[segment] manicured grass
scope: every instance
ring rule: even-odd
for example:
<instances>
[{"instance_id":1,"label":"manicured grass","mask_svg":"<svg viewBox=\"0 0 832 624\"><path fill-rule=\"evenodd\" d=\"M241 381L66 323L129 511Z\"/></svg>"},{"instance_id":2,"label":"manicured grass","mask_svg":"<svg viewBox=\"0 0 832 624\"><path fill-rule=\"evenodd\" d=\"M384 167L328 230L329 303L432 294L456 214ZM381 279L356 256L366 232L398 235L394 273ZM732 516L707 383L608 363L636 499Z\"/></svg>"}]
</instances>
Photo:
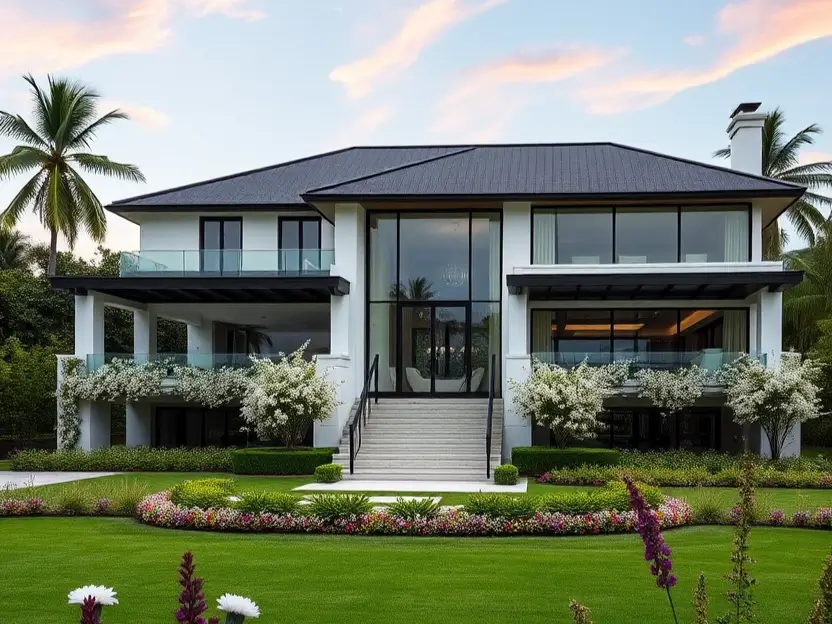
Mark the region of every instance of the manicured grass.
<instances>
[{"instance_id":1,"label":"manicured grass","mask_svg":"<svg viewBox=\"0 0 832 624\"><path fill-rule=\"evenodd\" d=\"M82 487L89 490L93 496L107 496L109 489L120 483L130 482L142 484L147 493L154 493L168 488L185 480L214 477L236 479L238 491L251 490L287 491L313 481L308 477L269 477L203 473L130 473L123 475L97 478L68 484L59 484L37 488L38 494L48 500L66 488ZM781 509L788 514L798 510L812 509L824 506L832 507L832 490L761 488L756 491L760 507ZM694 508L700 500L716 500L726 510L731 508L737 499L736 488L671 488L661 488L663 493L686 499ZM557 486L540 484L530 481L527 494L534 495L589 489L582 486ZM445 493L409 493L405 495L425 495L442 496L442 505L459 505L465 503L471 494ZM395 495L397 492L372 492L368 495ZM302 492L307 495L313 492Z\"/></svg>"},{"instance_id":2,"label":"manicured grass","mask_svg":"<svg viewBox=\"0 0 832 624\"><path fill-rule=\"evenodd\" d=\"M178 592L176 568L183 551L192 550L211 606L224 591L251 596L262 608L262 622L467 623L570 622L567 605L572 597L592 608L594 622L621 624L670 621L666 597L657 589L642 558L642 545L636 535L565 538L456 539L442 538L369 538L341 536L220 534L153 529L127 519L83 518L0 519L4 556L0 558L0 577L14 581L0 584L0 603L10 621L63 624L77 617L77 609L66 605L66 591L89 582L115 586L121 605L104 609L104 620L110 624L171 622ZM810 610L817 579L830 545L829 533L794 529L754 528L751 539L758 617L759 623L804 622ZM713 617L727 609L723 576L730 568L731 527L698 527L666 532L680 584L673 591L681 622L692 621L690 594L700 570L708 577Z\"/></svg>"}]
</instances>

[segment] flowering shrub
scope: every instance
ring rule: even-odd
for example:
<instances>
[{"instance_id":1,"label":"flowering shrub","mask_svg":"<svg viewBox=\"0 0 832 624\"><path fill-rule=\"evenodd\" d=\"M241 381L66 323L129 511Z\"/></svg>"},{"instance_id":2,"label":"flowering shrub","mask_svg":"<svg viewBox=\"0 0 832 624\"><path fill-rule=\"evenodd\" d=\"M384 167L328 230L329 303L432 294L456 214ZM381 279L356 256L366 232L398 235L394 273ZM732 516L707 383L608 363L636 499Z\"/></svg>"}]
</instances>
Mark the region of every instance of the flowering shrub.
<instances>
[{"instance_id":1,"label":"flowering shrub","mask_svg":"<svg viewBox=\"0 0 832 624\"><path fill-rule=\"evenodd\" d=\"M370 535L447 536L571 535L633 532L635 528L635 514L630 511L621 512L609 511L578 515L554 513L537 513L529 517L511 519L470 514L463 509L444 508L434 516L409 519L395 516L385 511L370 511L359 515L326 520L316 516L288 514L252 514L233 509L213 509L207 510L180 507L171 502L169 492L162 492L147 497L138 505L137 512L140 521L157 527L202 530L249 532L317 533ZM681 526L690 521L690 507L683 500L668 498L656 512L662 528Z\"/></svg>"},{"instance_id":2,"label":"flowering shrub","mask_svg":"<svg viewBox=\"0 0 832 624\"><path fill-rule=\"evenodd\" d=\"M639 396L647 399L660 410L667 417L690 407L702 396L707 380L707 373L697 365L673 370L641 369L636 374L636 379L640 383Z\"/></svg>"},{"instance_id":3,"label":"flowering shrub","mask_svg":"<svg viewBox=\"0 0 832 624\"><path fill-rule=\"evenodd\" d=\"M800 356L783 354L778 368L767 368L754 358L742 357L729 367L725 373L727 404L733 411L735 421L740 424L750 424L759 423L768 438L772 458L778 459L796 424L819 417L821 402L817 383L821 373L820 364L808 358L801 360Z\"/></svg>"},{"instance_id":4,"label":"flowering shrub","mask_svg":"<svg viewBox=\"0 0 832 624\"><path fill-rule=\"evenodd\" d=\"M308 341L290 356L284 356L277 362L264 358L252 357L251 382L242 402L242 416L255 431L260 440L280 439L291 449L300 443L313 422L325 420L338 405L337 394L337 384L319 375L315 361L305 361L303 355Z\"/></svg>"},{"instance_id":5,"label":"flowering shrub","mask_svg":"<svg viewBox=\"0 0 832 624\"><path fill-rule=\"evenodd\" d=\"M509 379L509 386L514 394L514 402L518 410L529 418L533 418L539 423L552 429L558 447L563 448L571 439L584 439L596 437L598 415L603 409L604 400L614 394L615 389L626 380L630 365L625 362L596 367L589 366L585 361L571 369L534 360L529 378L521 382Z\"/></svg>"},{"instance_id":6,"label":"flowering shrub","mask_svg":"<svg viewBox=\"0 0 832 624\"><path fill-rule=\"evenodd\" d=\"M196 403L209 408L223 407L240 400L245 395L249 383L247 373L243 368L224 367L217 369L203 369L191 366L177 366L174 370L174 374L178 382L178 390L185 401Z\"/></svg>"}]
</instances>

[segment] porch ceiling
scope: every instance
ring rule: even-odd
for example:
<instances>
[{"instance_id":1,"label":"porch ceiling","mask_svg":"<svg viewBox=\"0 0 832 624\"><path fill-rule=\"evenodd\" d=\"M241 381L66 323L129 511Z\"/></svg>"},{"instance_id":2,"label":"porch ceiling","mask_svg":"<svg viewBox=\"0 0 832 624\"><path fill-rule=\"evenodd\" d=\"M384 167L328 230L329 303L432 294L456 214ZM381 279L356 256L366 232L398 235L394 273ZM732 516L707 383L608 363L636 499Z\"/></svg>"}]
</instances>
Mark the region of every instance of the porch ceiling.
<instances>
[{"instance_id":1,"label":"porch ceiling","mask_svg":"<svg viewBox=\"0 0 832 624\"><path fill-rule=\"evenodd\" d=\"M775 292L785 290L800 282L804 276L801 271L744 272L724 273L705 272L687 273L635 273L631 274L611 273L577 274L520 274L507 276L507 287L514 294L527 289L531 300L686 300L743 299L765 288Z\"/></svg>"},{"instance_id":2,"label":"porch ceiling","mask_svg":"<svg viewBox=\"0 0 832 624\"><path fill-rule=\"evenodd\" d=\"M328 303L331 296L343 296L350 292L350 284L345 278L335 276L322 275L318 276L248 277L86 277L54 277L49 280L53 288L72 291L76 294L85 294L89 291L96 291L135 302L163 304L168 303Z\"/></svg>"}]
</instances>

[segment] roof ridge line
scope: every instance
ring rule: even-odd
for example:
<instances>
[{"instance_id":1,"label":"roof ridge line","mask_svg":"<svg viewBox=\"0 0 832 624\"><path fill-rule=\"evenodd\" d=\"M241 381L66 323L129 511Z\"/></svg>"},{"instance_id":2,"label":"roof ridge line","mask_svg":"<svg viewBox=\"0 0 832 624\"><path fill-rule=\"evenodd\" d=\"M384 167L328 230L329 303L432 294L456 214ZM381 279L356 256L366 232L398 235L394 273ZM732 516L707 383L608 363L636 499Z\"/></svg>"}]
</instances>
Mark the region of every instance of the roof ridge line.
<instances>
[{"instance_id":1,"label":"roof ridge line","mask_svg":"<svg viewBox=\"0 0 832 624\"><path fill-rule=\"evenodd\" d=\"M778 184L787 188L800 189L806 190L806 187L766 176L757 174L750 173L731 168L668 154L661 153L646 149L614 142L609 143L616 147L663 158L669 159L688 164L704 167L714 170L737 175L749 178Z\"/></svg>"},{"instance_id":2,"label":"roof ridge line","mask_svg":"<svg viewBox=\"0 0 832 624\"><path fill-rule=\"evenodd\" d=\"M311 155L280 163L248 170L191 183L131 197L112 202L105 207L108 208L121 206L130 204L132 202L192 188L256 173L258 173L323 157L345 152L356 149L355 145L318 154Z\"/></svg>"},{"instance_id":3,"label":"roof ridge line","mask_svg":"<svg viewBox=\"0 0 832 624\"><path fill-rule=\"evenodd\" d=\"M336 183L311 189L299 194L302 199L308 195L327 190L333 189L343 185L359 182L390 173L425 164L449 157L467 153L478 148L474 146L466 146L454 151L439 155L392 167L361 176L344 180Z\"/></svg>"}]
</instances>

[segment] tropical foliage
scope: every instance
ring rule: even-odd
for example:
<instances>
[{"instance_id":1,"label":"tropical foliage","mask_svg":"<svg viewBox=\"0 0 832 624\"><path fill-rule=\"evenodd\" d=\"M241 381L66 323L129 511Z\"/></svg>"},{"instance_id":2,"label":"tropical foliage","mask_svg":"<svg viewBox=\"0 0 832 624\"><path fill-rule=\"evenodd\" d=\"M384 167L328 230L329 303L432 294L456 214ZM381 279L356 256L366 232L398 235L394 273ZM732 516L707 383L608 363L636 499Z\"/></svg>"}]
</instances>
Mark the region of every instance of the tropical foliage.
<instances>
[{"instance_id":1,"label":"tropical foliage","mask_svg":"<svg viewBox=\"0 0 832 624\"><path fill-rule=\"evenodd\" d=\"M805 164L800 163L800 150L813 144L822 131L819 125L811 124L790 137L785 133L786 117L781 109L777 108L767 114L763 129L762 173L766 176L807 187L807 191L801 200L791 206L785 215L799 235L810 244L815 243L815 231L825 223L824 211L832 207L832 198L819 192L832 186L832 161L823 161ZM770 225L764 238L766 258L779 258L789 238L776 222ZM728 147L715 151L714 156L724 158L730 157L732 150Z\"/></svg>"},{"instance_id":2,"label":"tropical foliage","mask_svg":"<svg viewBox=\"0 0 832 624\"><path fill-rule=\"evenodd\" d=\"M82 227L95 242L103 242L107 230L106 218L101 203L81 174L96 174L134 182L144 182L145 178L137 166L113 161L106 156L89 152L97 133L106 126L129 117L117 109L98 116L99 94L80 83L61 78L48 77L48 89L42 90L30 74L23 78L29 84L33 107L34 128L20 115L0 110L0 136L20 142L10 153L0 157L0 181L19 175L35 173L24 184L0 216L0 229L10 229L16 225L26 210L31 208L50 234L50 252L47 274L55 275L58 236L62 235L72 249Z\"/></svg>"},{"instance_id":3,"label":"tropical foliage","mask_svg":"<svg viewBox=\"0 0 832 624\"><path fill-rule=\"evenodd\" d=\"M30 249L29 238L21 232L14 230L0 229L0 270L17 269L24 269L28 266L30 257L29 253Z\"/></svg>"}]
</instances>

